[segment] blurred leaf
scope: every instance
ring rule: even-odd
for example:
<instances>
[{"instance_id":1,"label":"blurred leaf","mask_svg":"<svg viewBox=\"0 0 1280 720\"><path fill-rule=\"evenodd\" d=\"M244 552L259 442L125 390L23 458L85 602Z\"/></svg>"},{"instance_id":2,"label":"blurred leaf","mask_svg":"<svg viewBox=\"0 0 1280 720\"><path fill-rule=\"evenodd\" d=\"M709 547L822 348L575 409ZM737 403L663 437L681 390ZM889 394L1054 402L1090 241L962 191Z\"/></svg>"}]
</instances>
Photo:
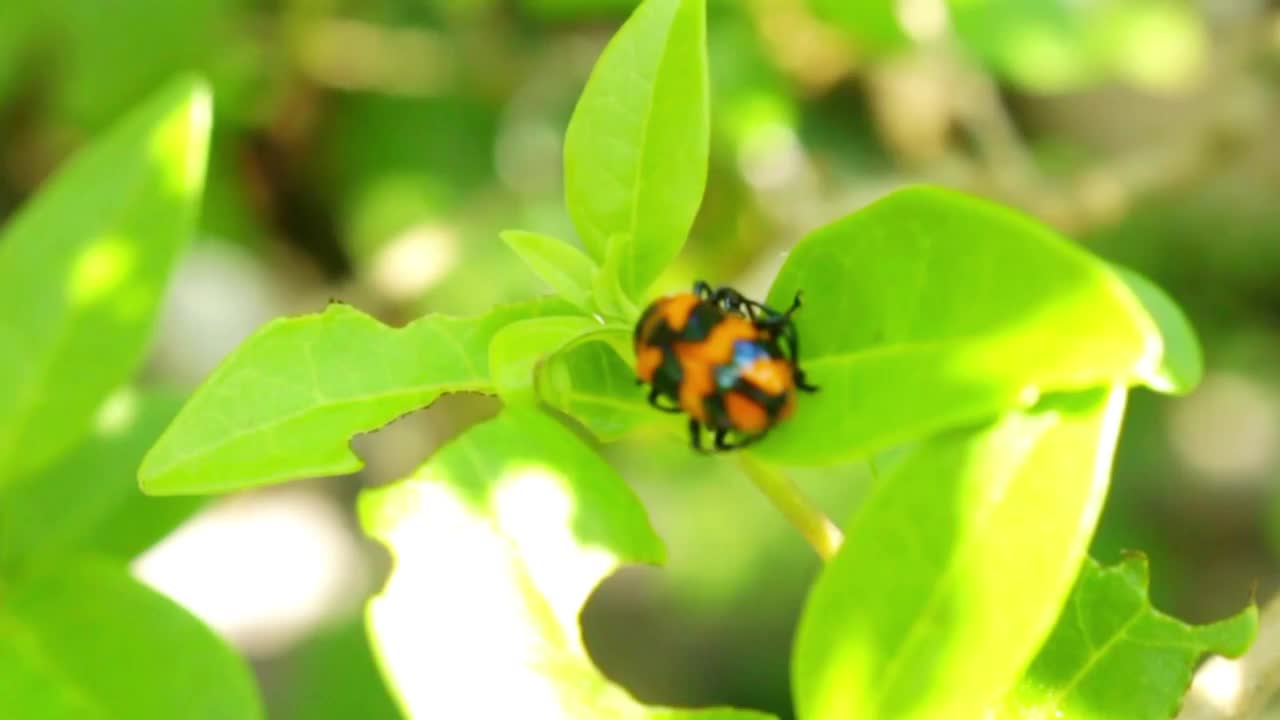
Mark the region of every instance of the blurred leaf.
<instances>
[{"instance_id":1,"label":"blurred leaf","mask_svg":"<svg viewBox=\"0 0 1280 720\"><path fill-rule=\"evenodd\" d=\"M556 238L536 233L521 231L506 231L500 236L542 280L563 298L585 312L593 312L592 293L592 283L598 268L592 260L576 248Z\"/></svg>"},{"instance_id":2,"label":"blurred leaf","mask_svg":"<svg viewBox=\"0 0 1280 720\"><path fill-rule=\"evenodd\" d=\"M189 0L179 3L158 3L151 0L116 0L109 5L92 2L45 3L56 34L52 39L58 44L57 82L53 85L59 112L85 127L98 127L177 73L195 72L209 79L216 93L218 122L252 113L248 105L260 99L252 92L254 84L264 84L260 78L271 65L248 56L256 45L243 32L236 32L246 20L243 0Z\"/></svg>"},{"instance_id":3,"label":"blurred leaf","mask_svg":"<svg viewBox=\"0 0 1280 720\"><path fill-rule=\"evenodd\" d=\"M836 26L848 36L859 49L867 53L879 54L897 50L910 45L910 40L901 27L897 12L902 3L878 0L867 2L849 2L845 0L809 0L810 5L818 16Z\"/></svg>"},{"instance_id":4,"label":"blurred leaf","mask_svg":"<svg viewBox=\"0 0 1280 720\"><path fill-rule=\"evenodd\" d=\"M579 316L537 318L511 323L495 334L489 346L489 365L495 389L506 404L535 403L534 376L538 364L575 338L600 328L600 324L592 318Z\"/></svg>"},{"instance_id":5,"label":"blurred leaf","mask_svg":"<svg viewBox=\"0 0 1280 720\"><path fill-rule=\"evenodd\" d=\"M618 474L572 434L541 413L508 408L495 420L476 426L440 451L411 478L384 489L366 492L359 506L366 531L389 546L397 563L384 591L370 603L369 615L375 648L409 717L634 718L760 719L760 714L729 711L660 711L644 708L595 669L582 644L577 618L594 586L623 562L659 563L665 554L638 500Z\"/></svg>"},{"instance_id":6,"label":"blurred leaf","mask_svg":"<svg viewBox=\"0 0 1280 720\"><path fill-rule=\"evenodd\" d=\"M1005 696L1051 629L1083 558L1104 499L1124 403L1123 387L1049 398L1031 411L1009 413L991 426L946 432L909 449L882 478L845 526L846 542L815 584L802 616L794 653L793 679L800 718L977 718Z\"/></svg>"},{"instance_id":7,"label":"blurred leaf","mask_svg":"<svg viewBox=\"0 0 1280 720\"><path fill-rule=\"evenodd\" d=\"M263 713L250 670L219 637L171 601L131 579L121 564L99 559L81 558L62 563L55 572L23 577L19 582L8 583L0 600L0 718L73 718L80 720L127 718L134 720L214 720L263 718Z\"/></svg>"},{"instance_id":8,"label":"blurred leaf","mask_svg":"<svg viewBox=\"0 0 1280 720\"><path fill-rule=\"evenodd\" d=\"M345 304L331 304L323 313L275 320L265 325L228 356L195 393L144 459L138 478L148 494L178 494L223 491L305 477L355 472L363 463L348 446L352 436L378 428L397 417L430 404L443 393L463 391L493 392L488 365L488 344L497 331L514 321L548 315L573 314L572 307L558 300L538 300L496 309L483 316L459 319L437 315L426 316L400 329L391 328Z\"/></svg>"},{"instance_id":9,"label":"blurred leaf","mask_svg":"<svg viewBox=\"0 0 1280 720\"><path fill-rule=\"evenodd\" d=\"M45 465L75 444L87 431L92 414L108 393L133 375L148 342L156 310L177 257L190 238L203 180L210 121L210 96L203 83L187 79L154 97L69 162L9 223L0 236L0 347L22 349L0 353L0 482Z\"/></svg>"},{"instance_id":10,"label":"blurred leaf","mask_svg":"<svg viewBox=\"0 0 1280 720\"><path fill-rule=\"evenodd\" d=\"M142 552L179 525L203 504L203 497L149 498L140 493L135 476L143 455L178 411L182 400L174 395L154 392L141 394L131 389L123 389L112 395L98 412L94 429L81 445L33 475L19 478L11 488L0 494L0 569L15 564L24 568L74 550L95 550L125 561Z\"/></svg>"},{"instance_id":11,"label":"blurred leaf","mask_svg":"<svg viewBox=\"0 0 1280 720\"><path fill-rule=\"evenodd\" d=\"M295 670L284 684L279 700L272 699L271 717L283 720L400 720L404 717L392 700L371 652L365 623L357 618L350 622L322 630L291 651L286 665Z\"/></svg>"},{"instance_id":12,"label":"blurred leaf","mask_svg":"<svg viewBox=\"0 0 1280 720\"><path fill-rule=\"evenodd\" d=\"M1192 678L1192 673L1200 656L1211 652L1237 657L1245 652L1257 633L1258 609L1252 605L1228 619L1204 626L1191 626L1156 611L1147 600L1148 572L1146 558L1135 554L1116 567L1104 568L1088 558L1069 602L1052 634L996 717L1005 720L1063 717L1075 720L1165 720L1175 715Z\"/></svg>"},{"instance_id":13,"label":"blurred leaf","mask_svg":"<svg viewBox=\"0 0 1280 720\"><path fill-rule=\"evenodd\" d=\"M619 354L617 346L621 343L629 348L630 330L613 329L603 331L558 352L545 363L540 380L541 399L550 406L577 420L602 442L612 442L641 427L670 422L671 417L652 409L646 399L647 390L637 383L635 373Z\"/></svg>"},{"instance_id":14,"label":"blurred leaf","mask_svg":"<svg viewBox=\"0 0 1280 720\"><path fill-rule=\"evenodd\" d=\"M950 0L948 4L953 25L961 40L994 70L1026 88L1046 92L1059 92L1078 89L1107 80L1125 79L1147 89L1167 89L1185 85L1201 68L1206 42L1204 25L1193 6L1176 0L1106 0L1084 3L1067 0Z\"/></svg>"},{"instance_id":15,"label":"blurred leaf","mask_svg":"<svg viewBox=\"0 0 1280 720\"><path fill-rule=\"evenodd\" d=\"M769 296L773 307L786 307L800 290L805 304L795 317L801 345L800 364L821 391L800 397L798 411L758 446L756 452L777 461L799 464L830 464L1032 403L1040 395L1133 380L1160 386L1161 341L1156 326L1127 287L1104 264L1028 218L992 204L942 189L912 188L895 193L804 238L789 255Z\"/></svg>"},{"instance_id":16,"label":"blurred leaf","mask_svg":"<svg viewBox=\"0 0 1280 720\"><path fill-rule=\"evenodd\" d=\"M709 119L704 0L645 0L620 29L599 58L570 120L564 148L566 204L584 244L596 261L604 262L613 242L619 243L617 275L622 291L636 299L680 252L700 204L706 178L709 147Z\"/></svg>"},{"instance_id":17,"label":"blurred leaf","mask_svg":"<svg viewBox=\"0 0 1280 720\"><path fill-rule=\"evenodd\" d=\"M0 24L0 104L6 99L16 80L20 80L24 69L24 63L32 52L33 37L41 27L42 11L40 3L9 3L5 10L4 22Z\"/></svg>"},{"instance_id":18,"label":"blurred leaf","mask_svg":"<svg viewBox=\"0 0 1280 720\"><path fill-rule=\"evenodd\" d=\"M1138 299L1156 324L1163 342L1163 351L1160 365L1147 380L1155 390L1166 393L1183 394L1189 392L1199 384L1203 374L1203 362L1200 344L1191 325L1178 305L1162 290L1144 276L1125 267L1112 264L1112 269Z\"/></svg>"}]
</instances>

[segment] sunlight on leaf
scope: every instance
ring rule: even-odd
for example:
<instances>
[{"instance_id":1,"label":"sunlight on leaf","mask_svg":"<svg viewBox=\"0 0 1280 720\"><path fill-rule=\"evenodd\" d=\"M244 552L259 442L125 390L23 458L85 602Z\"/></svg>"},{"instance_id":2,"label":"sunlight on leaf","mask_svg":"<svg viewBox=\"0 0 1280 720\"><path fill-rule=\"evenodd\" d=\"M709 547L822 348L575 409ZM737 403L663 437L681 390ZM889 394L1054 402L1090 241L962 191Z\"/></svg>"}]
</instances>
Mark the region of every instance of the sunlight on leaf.
<instances>
[{"instance_id":1,"label":"sunlight on leaf","mask_svg":"<svg viewBox=\"0 0 1280 720\"><path fill-rule=\"evenodd\" d=\"M367 531L390 546L396 566L383 592L370 602L369 615L374 644L400 703L410 717L514 717L552 720L579 717L760 720L763 715L734 711L663 711L644 707L594 669L582 643L577 618L590 591L621 563L661 562L664 552L635 496L618 475L578 439L547 416L509 407L497 419L475 427L440 451L411 478L386 488L367 492L361 499L361 518Z\"/></svg>"},{"instance_id":2,"label":"sunlight on leaf","mask_svg":"<svg viewBox=\"0 0 1280 720\"><path fill-rule=\"evenodd\" d=\"M845 526L845 544L814 585L803 614L794 651L793 678L800 719L875 718L882 720L978 717L1006 694L1051 629L1079 568L1102 506L1124 405L1124 388L1050 397L1031 410L1012 412L984 427L949 431L904 450Z\"/></svg>"},{"instance_id":3,"label":"sunlight on leaf","mask_svg":"<svg viewBox=\"0 0 1280 720\"><path fill-rule=\"evenodd\" d=\"M594 262L578 249L558 239L541 234L522 231L506 231L500 234L504 242L551 288L563 298L585 312L593 312L592 287L593 278L598 270Z\"/></svg>"}]
</instances>

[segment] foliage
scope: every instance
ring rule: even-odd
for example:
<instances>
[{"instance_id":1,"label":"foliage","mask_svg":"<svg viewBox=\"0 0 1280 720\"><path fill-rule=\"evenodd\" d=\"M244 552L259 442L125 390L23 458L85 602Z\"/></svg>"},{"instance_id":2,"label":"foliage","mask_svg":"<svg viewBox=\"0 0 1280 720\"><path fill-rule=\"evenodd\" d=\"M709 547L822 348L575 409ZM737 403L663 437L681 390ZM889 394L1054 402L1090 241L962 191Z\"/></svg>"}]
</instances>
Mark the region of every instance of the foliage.
<instances>
[{"instance_id":1,"label":"foliage","mask_svg":"<svg viewBox=\"0 0 1280 720\"><path fill-rule=\"evenodd\" d=\"M201 496L362 469L351 440L455 392L495 394L504 406L496 418L469 427L405 479L360 495L362 528L391 551L395 565L384 590L368 604L369 642L401 712L410 717L763 718L752 710L667 708L638 701L593 664L578 623L589 594L621 565L661 563L667 554L644 505L597 446L655 429L662 444L684 443L679 419L653 412L633 380L630 329L655 285L670 287L699 213L715 213L708 12L704 0L644 0L603 50L568 121L563 148L565 210L581 247L551 233L510 230L501 239L553 293L461 317L432 312L395 328L346 303L268 323L237 347L185 402L136 379L165 283L195 227L213 113L203 84L186 82L148 102L76 157L7 225L0 245L0 341L23 350L0 357L0 708L5 717L262 717L261 705L243 662L185 611L130 579L124 564L198 508ZM1196 628L1155 612L1146 596L1146 565L1135 560L1104 570L1086 556L1107 496L1117 439L1131 388L1189 393L1204 372L1198 340L1178 305L1140 273L1105 261L1020 212L952 190L923 185L899 189L804 236L784 259L767 297L777 307L800 295L801 362L820 391L750 452L759 467L810 466L835 474L851 463L869 462L877 477L866 498L843 524L845 543L811 585L791 657L794 704L799 718L1169 717L1204 652L1243 653L1256 630L1256 609ZM1156 22L1175 26L1174 45L1196 50L1202 30L1169 3L1030 4L949 2L955 36L987 66L1032 90L1074 88L1117 76L1154 88L1181 82L1194 66L1151 69L1133 49ZM422 182L399 126L471 129L484 114L418 101L353 103L337 123L397 171L394 178L346 175L354 262L372 264L380 249L363 241L403 225L402 206L430 213L446 207L474 168L451 162L448 183ZM922 40L883 4L812 2L875 57ZM152 52L203 58L217 44L210 22ZM496 284L480 262L455 276L480 298ZM62 103L90 108L97 86L71 82ZM574 12L575 3L529 2L530 12ZM216 182L204 202L236 204ZM54 14L25 16L12 32L50 21ZM72 12L62 20L83 31L93 18ZM200 678L152 688L149 677ZM0 27L0 87L5 83L5 32ZM763 102L742 114L787 112ZM743 130L744 149L768 141ZM214 67L220 90L236 83Z\"/></svg>"},{"instance_id":2,"label":"foliage","mask_svg":"<svg viewBox=\"0 0 1280 720\"><path fill-rule=\"evenodd\" d=\"M211 98L203 83L184 80L145 104L71 161L6 228L0 242L0 334L7 349L0 364L0 550L0 716L30 718L259 718L263 711L247 667L218 637L176 604L130 578L125 563L179 523L197 507L199 499L158 500L142 497L133 481L138 461L178 406L171 394L130 389L175 259L190 238L201 190L210 128Z\"/></svg>"}]
</instances>

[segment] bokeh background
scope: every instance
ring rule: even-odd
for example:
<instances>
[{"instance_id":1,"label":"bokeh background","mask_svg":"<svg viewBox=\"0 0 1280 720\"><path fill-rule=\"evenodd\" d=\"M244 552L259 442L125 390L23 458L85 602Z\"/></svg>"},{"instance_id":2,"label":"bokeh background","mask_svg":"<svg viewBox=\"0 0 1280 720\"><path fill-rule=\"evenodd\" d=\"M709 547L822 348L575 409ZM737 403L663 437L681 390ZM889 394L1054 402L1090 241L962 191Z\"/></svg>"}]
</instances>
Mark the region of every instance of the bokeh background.
<instances>
[{"instance_id":1,"label":"bokeh background","mask_svg":"<svg viewBox=\"0 0 1280 720\"><path fill-rule=\"evenodd\" d=\"M806 233L907 182L937 182L1023 208L1103 256L1129 264L1159 282L1184 306L1205 343L1207 374L1201 389L1181 400L1136 392L1126 421L1112 493L1093 552L1106 563L1130 547L1151 555L1156 605L1190 620L1205 621L1239 609L1255 586L1264 600L1280 586L1280 75L1280 3L1257 0L710 0L709 38L713 94L712 160L705 202L685 252L660 287L667 290L700 277L762 295L787 248ZM276 315L317 310L337 296L395 324L432 311L465 314L543 291L496 234L515 227L574 237L562 203L560 152L563 129L595 56L635 2L618 0L6 0L0 10L0 218L10 215L69 153L177 72L199 70L216 86L216 130L200 235L175 280L148 369L149 382L190 390L245 334ZM454 395L357 442L369 466L359 477L306 481L218 500L136 564L139 575L191 608L248 654L260 675L273 719L397 718L365 645L360 606L386 575L388 559L356 529L351 505L360 488L402 477L447 438L497 409L494 401ZM600 666L644 700L675 705L729 703L788 714L787 654L803 592L818 566L807 548L729 464L696 460L683 448L639 438L606 451L647 502L672 557L667 568L628 568L601 587L585 611L583 631ZM856 467L799 475L803 486L838 519L846 516L865 487L866 475Z\"/></svg>"}]
</instances>

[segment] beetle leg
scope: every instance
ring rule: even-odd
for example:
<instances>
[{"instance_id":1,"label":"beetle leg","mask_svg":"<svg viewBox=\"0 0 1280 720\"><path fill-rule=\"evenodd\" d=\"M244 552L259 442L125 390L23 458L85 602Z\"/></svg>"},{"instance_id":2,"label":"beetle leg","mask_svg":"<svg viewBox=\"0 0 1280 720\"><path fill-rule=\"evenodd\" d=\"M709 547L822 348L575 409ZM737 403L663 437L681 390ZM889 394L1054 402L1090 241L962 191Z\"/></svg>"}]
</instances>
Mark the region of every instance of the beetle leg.
<instances>
[{"instance_id":1,"label":"beetle leg","mask_svg":"<svg viewBox=\"0 0 1280 720\"><path fill-rule=\"evenodd\" d=\"M705 452L702 446L701 437L701 425L698 420L694 418L690 418L689 424L689 428L691 447L698 452Z\"/></svg>"},{"instance_id":2,"label":"beetle leg","mask_svg":"<svg viewBox=\"0 0 1280 720\"><path fill-rule=\"evenodd\" d=\"M808 383L804 372L797 367L794 374L795 385L797 389L810 393L817 392L819 388Z\"/></svg>"},{"instance_id":3,"label":"beetle leg","mask_svg":"<svg viewBox=\"0 0 1280 720\"><path fill-rule=\"evenodd\" d=\"M727 430L722 430L715 431L714 440L714 446L717 451L725 451L733 449L735 446L726 443Z\"/></svg>"},{"instance_id":4,"label":"beetle leg","mask_svg":"<svg viewBox=\"0 0 1280 720\"><path fill-rule=\"evenodd\" d=\"M652 388L648 396L648 402L655 408L661 411L671 413L679 413L683 411L679 406L665 406L659 402L660 396L659 391L656 387Z\"/></svg>"},{"instance_id":5,"label":"beetle leg","mask_svg":"<svg viewBox=\"0 0 1280 720\"><path fill-rule=\"evenodd\" d=\"M718 293L705 281L700 280L695 282L693 290L695 295L702 299L714 299Z\"/></svg>"}]
</instances>

